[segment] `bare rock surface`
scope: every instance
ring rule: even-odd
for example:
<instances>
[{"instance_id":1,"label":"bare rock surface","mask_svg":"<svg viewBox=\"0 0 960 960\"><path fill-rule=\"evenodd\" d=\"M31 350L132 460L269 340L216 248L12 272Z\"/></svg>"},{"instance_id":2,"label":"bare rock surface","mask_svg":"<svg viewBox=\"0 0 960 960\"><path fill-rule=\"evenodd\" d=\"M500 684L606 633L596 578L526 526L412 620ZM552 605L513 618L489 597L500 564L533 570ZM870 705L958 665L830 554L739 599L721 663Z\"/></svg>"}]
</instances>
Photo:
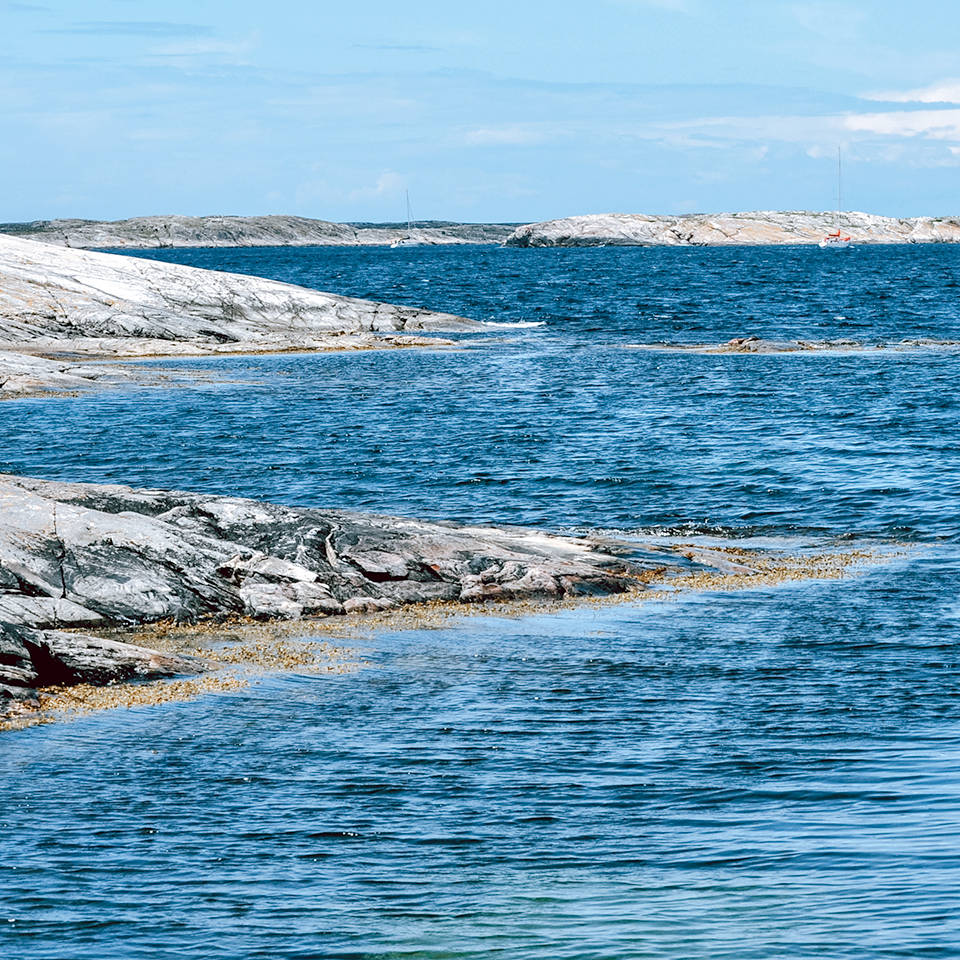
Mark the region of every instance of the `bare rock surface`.
<instances>
[{"instance_id":1,"label":"bare rock surface","mask_svg":"<svg viewBox=\"0 0 960 960\"><path fill-rule=\"evenodd\" d=\"M60 483L0 474L0 624L6 624L0 643L0 685L22 693L43 682L103 682L120 677L142 677L179 669L159 654L65 631L147 623L167 619L186 622L244 616L263 620L334 616L441 600L476 601L620 593L637 584L647 570L671 566L671 561L658 554L628 556L599 540L553 536L532 530L479 527L277 505L253 500L118 486Z\"/></svg>"},{"instance_id":2,"label":"bare rock surface","mask_svg":"<svg viewBox=\"0 0 960 960\"><path fill-rule=\"evenodd\" d=\"M835 213L759 211L738 213L676 215L608 214L577 216L529 224L517 228L505 241L507 245L523 247L552 246L743 245L815 244L837 228L851 236L854 244L960 242L960 217L942 217L892 218L858 212Z\"/></svg>"},{"instance_id":3,"label":"bare rock surface","mask_svg":"<svg viewBox=\"0 0 960 960\"><path fill-rule=\"evenodd\" d=\"M388 245L402 239L425 245L501 243L514 229L514 224L469 224L446 222L415 222L408 231L406 224L346 224L293 216L212 216L194 217L170 215L133 218L119 221L96 221L69 219L0 224L0 232L64 246L83 248L243 247L260 246L349 246Z\"/></svg>"},{"instance_id":4,"label":"bare rock surface","mask_svg":"<svg viewBox=\"0 0 960 960\"><path fill-rule=\"evenodd\" d=\"M87 683L100 685L133 680L149 680L200 671L202 662L185 657L177 656L111 639L57 630L36 630L0 621L0 719L37 708L36 691L47 686Z\"/></svg>"},{"instance_id":5,"label":"bare rock surface","mask_svg":"<svg viewBox=\"0 0 960 960\"><path fill-rule=\"evenodd\" d=\"M43 390L72 390L117 373L75 363L79 357L108 358L260 352L365 349L392 346L437 345L424 333L482 329L480 324L452 315L334 295L274 281L123 256L68 249L8 236L0 236L0 396Z\"/></svg>"},{"instance_id":6,"label":"bare rock surface","mask_svg":"<svg viewBox=\"0 0 960 960\"><path fill-rule=\"evenodd\" d=\"M11 351L0 350L0 398L23 396L43 391L65 392L69 393L109 382L122 382L129 378L124 371L115 367L73 363L62 360L54 360Z\"/></svg>"}]
</instances>

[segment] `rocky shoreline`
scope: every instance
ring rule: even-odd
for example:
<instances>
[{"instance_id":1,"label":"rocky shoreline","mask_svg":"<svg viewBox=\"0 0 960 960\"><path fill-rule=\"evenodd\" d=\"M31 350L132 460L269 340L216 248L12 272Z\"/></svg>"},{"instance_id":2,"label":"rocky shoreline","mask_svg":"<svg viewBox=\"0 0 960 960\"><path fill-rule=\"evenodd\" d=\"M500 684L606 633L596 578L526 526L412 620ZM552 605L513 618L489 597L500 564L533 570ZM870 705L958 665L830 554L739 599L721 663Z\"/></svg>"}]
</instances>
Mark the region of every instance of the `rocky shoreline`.
<instances>
[{"instance_id":1,"label":"rocky shoreline","mask_svg":"<svg viewBox=\"0 0 960 960\"><path fill-rule=\"evenodd\" d=\"M637 588L656 569L683 567L679 557L624 555L623 549L595 540L550 536L535 531L480 528L285 506L200 494L54 482L0 475L0 718L22 716L40 708L41 690L62 685L115 684L206 670L209 663L103 636L104 632L162 622L216 624L231 621L311 620L396 610L414 605L610 595ZM65 392L105 383L130 382L130 367L102 361L150 354L171 356L298 349L353 349L438 343L420 333L482 329L480 325L460 317L342 297L262 279L66 248L0 236L0 395Z\"/></svg>"},{"instance_id":2,"label":"rocky shoreline","mask_svg":"<svg viewBox=\"0 0 960 960\"><path fill-rule=\"evenodd\" d=\"M529 224L517 228L505 241L505 245L519 247L647 246L659 245L682 246L818 244L826 234L838 229L851 236L854 244L941 243L960 242L960 217L939 217L893 218L858 212L810 212L759 211L736 213L676 215L608 214L577 216Z\"/></svg>"},{"instance_id":3,"label":"rocky shoreline","mask_svg":"<svg viewBox=\"0 0 960 960\"><path fill-rule=\"evenodd\" d=\"M517 224L475 224L431 221L414 223L409 230L406 224L339 223L293 216L152 216L113 221L66 219L0 224L0 233L62 246L81 248L142 249L179 247L332 246L356 246L389 245L404 238L420 245L499 244L511 234Z\"/></svg>"},{"instance_id":4,"label":"rocky shoreline","mask_svg":"<svg viewBox=\"0 0 960 960\"><path fill-rule=\"evenodd\" d=\"M105 380L128 379L136 375L130 368L103 368L89 362L151 356L197 356L233 353L346 350L450 344L427 334L483 330L482 324L447 314L341 296L269 280L130 257L62 248L16 237L0 236L0 398L42 391L69 391L89 387Z\"/></svg>"},{"instance_id":5,"label":"rocky shoreline","mask_svg":"<svg viewBox=\"0 0 960 960\"><path fill-rule=\"evenodd\" d=\"M669 569L679 572L691 565L681 554L642 550L596 539L553 536L532 530L477 527L279 505L244 499L109 485L61 483L0 474L0 717L35 707L38 688L53 684L108 683L133 679L150 679L206 669L201 662L95 635L105 630L166 621L213 624L239 618L262 621L315 619L391 610L418 604L564 598L624 593Z\"/></svg>"},{"instance_id":6,"label":"rocky shoreline","mask_svg":"<svg viewBox=\"0 0 960 960\"><path fill-rule=\"evenodd\" d=\"M44 707L46 689L122 684L208 671L218 665L208 659L125 642L107 633L153 624L314 623L361 614L387 616L407 608L636 595L666 580L699 588L725 578L796 579L798 569L833 576L834 560L793 568L743 556L666 546L647 547L592 538L555 536L532 530L479 527L281 505L198 493L67 483L0 475L0 724L28 722ZM348 298L251 277L76 250L0 235L0 397L65 392L106 383L130 382L130 367L101 361L148 355L172 356L284 350L364 349L445 343L422 334L483 329L482 325L460 317Z\"/></svg>"}]
</instances>

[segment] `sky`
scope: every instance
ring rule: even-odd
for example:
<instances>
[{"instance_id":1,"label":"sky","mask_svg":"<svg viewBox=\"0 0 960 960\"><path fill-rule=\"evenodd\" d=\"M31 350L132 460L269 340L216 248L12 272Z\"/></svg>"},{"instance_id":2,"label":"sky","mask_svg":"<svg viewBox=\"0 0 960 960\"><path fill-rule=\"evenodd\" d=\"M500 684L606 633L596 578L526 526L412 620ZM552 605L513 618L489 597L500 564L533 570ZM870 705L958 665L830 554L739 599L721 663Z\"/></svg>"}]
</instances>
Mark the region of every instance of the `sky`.
<instances>
[{"instance_id":1,"label":"sky","mask_svg":"<svg viewBox=\"0 0 960 960\"><path fill-rule=\"evenodd\" d=\"M946 0L477 0L313 0L109 0L0 2L0 222L71 217L110 219L153 214L292 214L340 221L394 221L404 218L406 190L416 219L521 222L599 212L675 213L770 209L824 210L836 206L838 148L843 151L844 208L898 216L960 215L960 3Z\"/></svg>"}]
</instances>

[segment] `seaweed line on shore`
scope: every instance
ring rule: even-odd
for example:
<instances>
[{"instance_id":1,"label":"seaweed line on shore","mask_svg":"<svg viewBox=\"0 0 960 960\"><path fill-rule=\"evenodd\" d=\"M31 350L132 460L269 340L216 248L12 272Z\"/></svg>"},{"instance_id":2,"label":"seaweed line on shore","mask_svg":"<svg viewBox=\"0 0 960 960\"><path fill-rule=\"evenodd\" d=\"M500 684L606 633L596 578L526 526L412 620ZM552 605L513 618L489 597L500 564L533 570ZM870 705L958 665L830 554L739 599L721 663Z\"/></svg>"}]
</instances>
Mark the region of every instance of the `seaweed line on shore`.
<instances>
[{"instance_id":1,"label":"seaweed line on shore","mask_svg":"<svg viewBox=\"0 0 960 960\"><path fill-rule=\"evenodd\" d=\"M652 570L636 578L636 585L619 594L537 599L502 599L479 602L441 601L387 610L318 619L262 621L239 617L230 622L203 622L183 625L164 620L132 630L104 630L105 635L204 660L212 671L198 677L95 685L81 684L43 688L38 694L38 707L0 721L0 732L74 719L104 710L140 708L193 700L206 695L236 691L258 681L260 677L302 671L314 675L350 673L370 666L354 644L370 641L379 631L441 629L465 617L484 616L514 619L569 610L635 603L674 601L688 593L748 590L813 580L838 580L906 555L906 545L801 554L769 554L741 547L680 544L675 549L695 561L719 555L730 565L724 570L699 569L678 574ZM353 642L354 646L340 646L319 637Z\"/></svg>"}]
</instances>

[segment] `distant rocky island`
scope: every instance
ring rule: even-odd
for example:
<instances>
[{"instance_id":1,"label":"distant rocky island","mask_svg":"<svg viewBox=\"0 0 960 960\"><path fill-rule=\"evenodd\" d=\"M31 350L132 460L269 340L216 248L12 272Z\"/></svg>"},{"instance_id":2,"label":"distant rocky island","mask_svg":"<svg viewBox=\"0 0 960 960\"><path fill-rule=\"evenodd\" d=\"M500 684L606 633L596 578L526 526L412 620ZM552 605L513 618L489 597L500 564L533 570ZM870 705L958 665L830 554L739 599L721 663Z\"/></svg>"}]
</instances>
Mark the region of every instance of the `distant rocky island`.
<instances>
[{"instance_id":1,"label":"distant rocky island","mask_svg":"<svg viewBox=\"0 0 960 960\"><path fill-rule=\"evenodd\" d=\"M739 213L677 215L605 214L576 216L520 226L506 238L505 244L516 247L750 245L817 244L828 233L838 229L850 236L855 244L874 244L960 242L960 217L939 217L893 218L858 212L840 213L760 211Z\"/></svg>"},{"instance_id":2,"label":"distant rocky island","mask_svg":"<svg viewBox=\"0 0 960 960\"><path fill-rule=\"evenodd\" d=\"M474 224L440 221L415 221L408 230L407 224L339 223L293 216L147 216L115 221L97 221L77 219L41 220L23 223L0 223L0 233L76 248L146 249L176 247L329 246L389 245L405 238L422 245L499 244L509 237L517 224Z\"/></svg>"},{"instance_id":3,"label":"distant rocky island","mask_svg":"<svg viewBox=\"0 0 960 960\"><path fill-rule=\"evenodd\" d=\"M737 245L815 244L836 228L850 235L855 244L960 242L960 216L896 218L858 212L757 211L736 213L668 215L628 214L595 214L524 224L417 221L410 226L398 223L341 223L291 216L153 216L114 221L62 219L0 224L0 233L68 247L102 249L148 249L182 247L333 246L388 246L401 240L422 245L503 244L516 247L574 246Z\"/></svg>"}]
</instances>

